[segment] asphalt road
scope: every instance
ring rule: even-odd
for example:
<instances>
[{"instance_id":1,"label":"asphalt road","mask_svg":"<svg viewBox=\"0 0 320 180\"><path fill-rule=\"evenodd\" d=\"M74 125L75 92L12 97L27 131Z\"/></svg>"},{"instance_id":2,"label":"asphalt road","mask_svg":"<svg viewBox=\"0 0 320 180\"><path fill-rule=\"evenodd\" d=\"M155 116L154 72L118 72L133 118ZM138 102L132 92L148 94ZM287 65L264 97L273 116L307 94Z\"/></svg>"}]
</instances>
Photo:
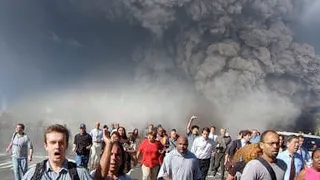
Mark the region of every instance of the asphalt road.
<instances>
[{"instance_id":1,"label":"asphalt road","mask_svg":"<svg viewBox=\"0 0 320 180\"><path fill-rule=\"evenodd\" d=\"M1 180L13 180L13 175L11 159L9 155L7 154L0 154L0 174ZM141 168L137 167L132 170L130 175L133 179L137 180L141 179ZM43 156L36 156L36 154L33 158L33 160L30 164L29 162L29 167L35 166L36 163L41 161L47 157ZM219 177L215 178L209 176L208 178L207 176L207 180L216 180L220 179Z\"/></svg>"}]
</instances>

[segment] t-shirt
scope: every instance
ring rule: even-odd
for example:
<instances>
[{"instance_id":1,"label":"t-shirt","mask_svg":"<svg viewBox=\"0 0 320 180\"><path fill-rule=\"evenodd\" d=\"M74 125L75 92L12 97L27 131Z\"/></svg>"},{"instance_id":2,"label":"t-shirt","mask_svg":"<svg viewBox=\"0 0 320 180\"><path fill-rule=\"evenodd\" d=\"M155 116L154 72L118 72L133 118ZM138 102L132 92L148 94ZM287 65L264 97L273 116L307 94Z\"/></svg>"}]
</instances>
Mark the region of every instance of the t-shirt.
<instances>
[{"instance_id":1,"label":"t-shirt","mask_svg":"<svg viewBox=\"0 0 320 180\"><path fill-rule=\"evenodd\" d=\"M14 133L11 139L12 145L12 156L17 158L24 157L24 158L28 157L28 149L33 149L33 146L29 138L26 134L19 135L18 133Z\"/></svg>"},{"instance_id":2,"label":"t-shirt","mask_svg":"<svg viewBox=\"0 0 320 180\"><path fill-rule=\"evenodd\" d=\"M241 176L241 180L272 180L270 175L268 171L265 167L260 161L256 160L250 160L245 167ZM276 163L270 163L270 164L276 175L277 180L283 180L284 178L285 172L287 167L285 162L279 159L278 158Z\"/></svg>"},{"instance_id":3,"label":"t-shirt","mask_svg":"<svg viewBox=\"0 0 320 180\"><path fill-rule=\"evenodd\" d=\"M139 150L142 154L143 155L142 160L142 164L150 168L152 168L160 165L159 159L161 154L160 155L160 151L164 148L162 144L158 141L157 141L154 143L149 142L149 140L145 140L141 145L139 149Z\"/></svg>"},{"instance_id":4,"label":"t-shirt","mask_svg":"<svg viewBox=\"0 0 320 180\"><path fill-rule=\"evenodd\" d=\"M82 134L81 135L80 133L76 135L74 139L74 143L76 146L76 153L79 155L89 155L90 153L90 149L85 148L90 145L92 145L92 138L88 133Z\"/></svg>"}]
</instances>

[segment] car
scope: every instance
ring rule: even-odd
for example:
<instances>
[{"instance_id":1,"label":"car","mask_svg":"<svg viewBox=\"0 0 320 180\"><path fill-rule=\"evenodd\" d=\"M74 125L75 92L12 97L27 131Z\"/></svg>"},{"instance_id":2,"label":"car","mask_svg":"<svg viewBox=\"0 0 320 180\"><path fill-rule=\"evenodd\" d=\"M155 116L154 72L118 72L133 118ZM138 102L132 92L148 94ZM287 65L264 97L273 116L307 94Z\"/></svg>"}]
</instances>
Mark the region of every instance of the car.
<instances>
[{"instance_id":1,"label":"car","mask_svg":"<svg viewBox=\"0 0 320 180\"><path fill-rule=\"evenodd\" d=\"M310 153L315 149L317 149L318 146L319 148L320 142L320 136L313 135L301 133L291 132L282 131L278 131L277 133L284 136L286 140L287 135L288 136L291 135L295 135L297 136L302 135L304 138L305 139L303 147L307 149Z\"/></svg>"}]
</instances>

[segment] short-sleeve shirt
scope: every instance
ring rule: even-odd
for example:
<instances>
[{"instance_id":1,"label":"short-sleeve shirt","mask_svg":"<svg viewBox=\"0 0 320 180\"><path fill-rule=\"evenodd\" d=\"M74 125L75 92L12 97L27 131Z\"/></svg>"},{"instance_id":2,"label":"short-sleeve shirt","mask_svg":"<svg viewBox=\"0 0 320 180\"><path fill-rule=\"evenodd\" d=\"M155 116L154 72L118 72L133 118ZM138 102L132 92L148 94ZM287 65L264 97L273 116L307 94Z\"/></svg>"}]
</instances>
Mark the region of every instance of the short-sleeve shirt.
<instances>
[{"instance_id":1,"label":"short-sleeve shirt","mask_svg":"<svg viewBox=\"0 0 320 180\"><path fill-rule=\"evenodd\" d=\"M40 180L71 180L71 179L68 168L68 162L66 159L63 166L58 173L54 172L50 165L49 160L48 160L45 165L45 170L43 175ZM80 180L92 180L92 178L87 170L83 168L77 168L77 172ZM33 167L29 169L23 177L22 180L30 180L33 176L35 172L35 168L37 167Z\"/></svg>"},{"instance_id":2,"label":"short-sleeve shirt","mask_svg":"<svg viewBox=\"0 0 320 180\"><path fill-rule=\"evenodd\" d=\"M12 157L18 157L16 158L24 157L24 158L28 157L28 149L33 149L33 147L32 142L31 142L29 137L25 134L19 135L21 134L15 133L14 133L11 139L12 145Z\"/></svg>"},{"instance_id":3,"label":"short-sleeve shirt","mask_svg":"<svg viewBox=\"0 0 320 180\"><path fill-rule=\"evenodd\" d=\"M164 148L162 144L158 141L157 141L154 143L149 142L149 140L144 140L139 149L139 152L140 150L143 156L142 159L142 164L146 166L147 167L152 168L160 165L160 151Z\"/></svg>"},{"instance_id":4,"label":"short-sleeve shirt","mask_svg":"<svg viewBox=\"0 0 320 180\"><path fill-rule=\"evenodd\" d=\"M185 154L183 154L179 153L175 148L174 150L167 154L164 159L164 163L162 165L158 174L158 180L162 177L169 176L171 180L172 179L177 180L197 180L202 179L202 176L199 165L199 162L195 155L189 151Z\"/></svg>"},{"instance_id":5,"label":"short-sleeve shirt","mask_svg":"<svg viewBox=\"0 0 320 180\"><path fill-rule=\"evenodd\" d=\"M245 167L241 176L241 180L272 180L271 176L268 171L262 163L258 160L250 160ZM285 162L279 159L278 158L276 163L269 163L276 175L276 179L279 180L283 180L284 178L285 172L287 168Z\"/></svg>"},{"instance_id":6,"label":"short-sleeve shirt","mask_svg":"<svg viewBox=\"0 0 320 180\"><path fill-rule=\"evenodd\" d=\"M76 153L79 155L89 155L90 153L90 149L85 148L90 145L92 145L92 139L90 135L88 133L82 134L81 135L80 133L76 135L74 139L74 143L76 146Z\"/></svg>"},{"instance_id":7,"label":"short-sleeve shirt","mask_svg":"<svg viewBox=\"0 0 320 180\"><path fill-rule=\"evenodd\" d=\"M190 152L192 147L194 140L198 137L200 136L198 135L196 135L192 134L191 130L188 134L187 132L188 144L189 142L188 149Z\"/></svg>"}]
</instances>

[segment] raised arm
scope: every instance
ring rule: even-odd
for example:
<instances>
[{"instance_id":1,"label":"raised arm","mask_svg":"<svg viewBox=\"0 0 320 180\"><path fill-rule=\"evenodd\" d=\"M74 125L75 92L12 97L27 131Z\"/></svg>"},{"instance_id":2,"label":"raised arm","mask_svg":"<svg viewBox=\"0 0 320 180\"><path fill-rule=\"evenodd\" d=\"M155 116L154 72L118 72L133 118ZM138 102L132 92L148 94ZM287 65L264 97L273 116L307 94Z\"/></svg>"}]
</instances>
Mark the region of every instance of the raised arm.
<instances>
[{"instance_id":1,"label":"raised arm","mask_svg":"<svg viewBox=\"0 0 320 180\"><path fill-rule=\"evenodd\" d=\"M197 119L197 117L196 116L192 116L188 122L187 126L186 127L186 132L188 135L191 131L191 127L193 120Z\"/></svg>"},{"instance_id":2,"label":"raised arm","mask_svg":"<svg viewBox=\"0 0 320 180\"><path fill-rule=\"evenodd\" d=\"M105 148L103 153L101 157L100 163L100 167L97 168L95 175L95 179L101 180L106 178L108 174L110 166L111 153L111 149L112 147L110 138L107 133L105 129L103 133L104 134Z\"/></svg>"}]
</instances>

